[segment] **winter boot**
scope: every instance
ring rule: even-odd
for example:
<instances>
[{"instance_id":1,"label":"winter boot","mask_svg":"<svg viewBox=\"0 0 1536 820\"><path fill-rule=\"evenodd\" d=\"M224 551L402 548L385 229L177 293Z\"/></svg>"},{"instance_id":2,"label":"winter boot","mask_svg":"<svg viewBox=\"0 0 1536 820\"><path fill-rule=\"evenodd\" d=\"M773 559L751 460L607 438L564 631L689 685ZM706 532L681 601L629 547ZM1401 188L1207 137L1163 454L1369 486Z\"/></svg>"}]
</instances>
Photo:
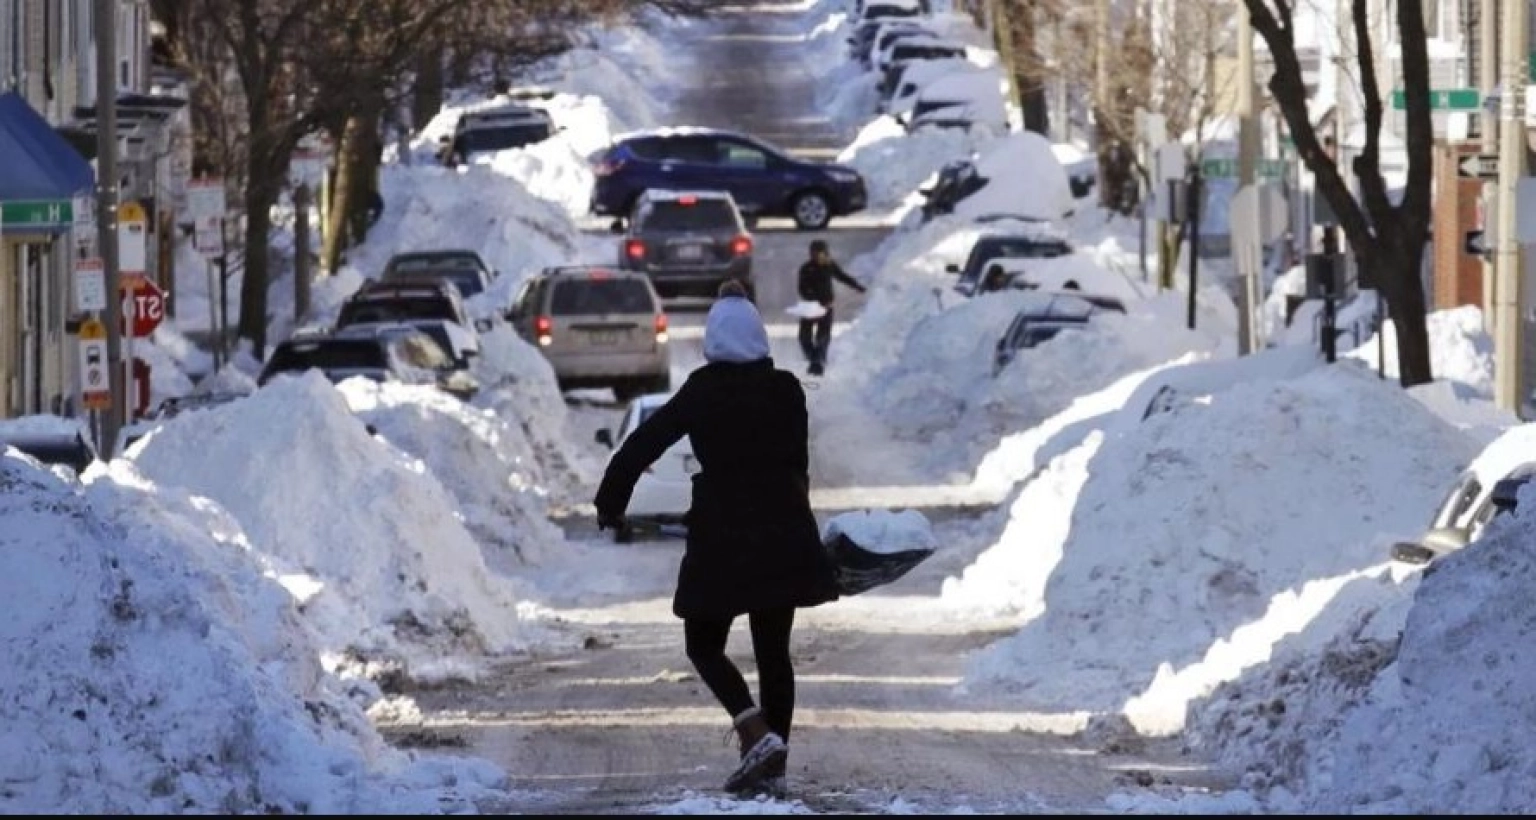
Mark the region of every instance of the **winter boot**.
<instances>
[{"instance_id":1,"label":"winter boot","mask_svg":"<svg viewBox=\"0 0 1536 820\"><path fill-rule=\"evenodd\" d=\"M779 735L769 729L758 708L754 707L739 714L733 722L741 742L741 758L738 766L725 781L724 790L733 793L747 792L757 788L768 773L776 767L783 769L787 755L787 746Z\"/></svg>"},{"instance_id":2,"label":"winter boot","mask_svg":"<svg viewBox=\"0 0 1536 820\"><path fill-rule=\"evenodd\" d=\"M775 799L785 799L787 795L787 747L786 754L772 762L765 768L764 776L758 787L759 792Z\"/></svg>"},{"instance_id":3,"label":"winter boot","mask_svg":"<svg viewBox=\"0 0 1536 820\"><path fill-rule=\"evenodd\" d=\"M821 376L824 372L824 367L822 363L818 361L813 361L808 368L808 374L812 376Z\"/></svg>"}]
</instances>

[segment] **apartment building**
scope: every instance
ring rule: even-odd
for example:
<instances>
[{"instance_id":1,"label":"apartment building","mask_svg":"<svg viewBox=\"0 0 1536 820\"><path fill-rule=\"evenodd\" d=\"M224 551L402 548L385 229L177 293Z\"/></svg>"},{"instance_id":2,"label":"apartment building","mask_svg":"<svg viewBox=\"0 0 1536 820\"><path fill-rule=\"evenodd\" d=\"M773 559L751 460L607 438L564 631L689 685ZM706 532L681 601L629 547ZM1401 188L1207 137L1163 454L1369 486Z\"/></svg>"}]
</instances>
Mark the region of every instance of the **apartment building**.
<instances>
[{"instance_id":1,"label":"apartment building","mask_svg":"<svg viewBox=\"0 0 1536 820\"><path fill-rule=\"evenodd\" d=\"M73 415L76 410L75 330L78 318L73 293L74 263L79 250L74 230L76 203L91 203L96 181L93 167L96 76L94 0L0 0L0 418L41 413ZM119 155L125 157L120 185L124 199L165 194L170 187L166 121L186 103L168 96L145 103L154 84L151 62L151 22L147 0L116 0L116 71ZM134 143L148 147L135 158Z\"/></svg>"}]
</instances>

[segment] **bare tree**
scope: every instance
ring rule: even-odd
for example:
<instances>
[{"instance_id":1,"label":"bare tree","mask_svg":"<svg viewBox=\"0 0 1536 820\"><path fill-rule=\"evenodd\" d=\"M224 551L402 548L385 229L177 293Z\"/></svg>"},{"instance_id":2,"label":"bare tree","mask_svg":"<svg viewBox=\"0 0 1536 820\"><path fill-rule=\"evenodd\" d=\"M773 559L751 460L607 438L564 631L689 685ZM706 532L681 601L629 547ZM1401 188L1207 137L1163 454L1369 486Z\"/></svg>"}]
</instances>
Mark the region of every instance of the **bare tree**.
<instances>
[{"instance_id":1,"label":"bare tree","mask_svg":"<svg viewBox=\"0 0 1536 820\"><path fill-rule=\"evenodd\" d=\"M1370 0L1351 0L1351 25L1356 45L1355 56L1364 102L1364 146L1350 168L1358 180L1360 200L1352 194L1336 158L1326 151L1308 114L1306 90L1296 48L1293 12L1290 0L1243 0L1255 31L1268 46L1275 65L1268 86L1284 118L1300 156L1316 179L1316 184L1337 216L1362 273L1377 282L1395 323L1401 385L1407 387L1433 381L1427 329L1427 306L1420 275L1431 219L1431 171L1433 131L1425 22L1421 0L1398 0L1395 21L1401 45L1402 85L1406 103L1407 182L1400 202L1392 203L1380 164L1380 134L1384 119L1383 88L1371 35Z\"/></svg>"}]
</instances>

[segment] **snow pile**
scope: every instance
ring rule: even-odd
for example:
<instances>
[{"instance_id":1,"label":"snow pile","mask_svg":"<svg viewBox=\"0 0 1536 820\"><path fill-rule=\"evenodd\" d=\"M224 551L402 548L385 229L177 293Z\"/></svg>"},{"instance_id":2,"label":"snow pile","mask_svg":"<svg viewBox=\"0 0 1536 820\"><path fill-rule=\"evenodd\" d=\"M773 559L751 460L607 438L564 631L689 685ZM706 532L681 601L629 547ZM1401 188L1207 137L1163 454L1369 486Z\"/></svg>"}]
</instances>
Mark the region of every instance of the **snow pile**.
<instances>
[{"instance_id":1,"label":"snow pile","mask_svg":"<svg viewBox=\"0 0 1536 820\"><path fill-rule=\"evenodd\" d=\"M1529 590L1536 578L1536 500L1526 488L1514 516L1495 518L1479 541L1434 563L1433 570L1408 582L1414 593L1377 611L1362 610L1354 629L1339 636L1320 653L1289 651L1275 663L1218 690L1200 711L1189 735L1207 751L1244 772L1248 786L1271 798L1281 810L1312 813L1434 814L1530 813L1533 803L1529 787L1536 765L1528 741L1536 714L1529 647L1536 617Z\"/></svg>"},{"instance_id":2,"label":"snow pile","mask_svg":"<svg viewBox=\"0 0 1536 820\"><path fill-rule=\"evenodd\" d=\"M920 511L908 509L897 512L886 510L861 510L838 514L827 521L823 529L823 541L832 541L842 534L869 553L890 554L911 551L933 551L937 544L930 522Z\"/></svg>"},{"instance_id":3,"label":"snow pile","mask_svg":"<svg viewBox=\"0 0 1536 820\"><path fill-rule=\"evenodd\" d=\"M1475 306L1464 306L1456 308L1431 312L1427 318L1432 373L1437 381L1453 382L1476 395L1489 397L1493 395L1494 352L1492 340L1484 330L1482 310ZM1399 373L1395 324L1390 319L1384 323L1382 341L1373 336L1358 348L1343 354L1376 368L1380 342L1385 341L1385 376L1395 380Z\"/></svg>"},{"instance_id":4,"label":"snow pile","mask_svg":"<svg viewBox=\"0 0 1536 820\"><path fill-rule=\"evenodd\" d=\"M1266 658L1277 640L1309 623L1342 585L1362 573L1379 570L1392 539L1414 537L1476 445L1394 387L1352 368L1326 368L1284 381L1264 380L1178 402L1124 432L1090 435L1083 444L1052 461L1016 498L1004 537L944 591L986 605L1000 602L1034 616L1017 635L993 645L974 658L966 684L1013 694L1035 710L1124 714L1142 733L1175 733L1183 727L1187 704ZM1063 662L1040 666L1047 656Z\"/></svg>"},{"instance_id":5,"label":"snow pile","mask_svg":"<svg viewBox=\"0 0 1536 820\"><path fill-rule=\"evenodd\" d=\"M127 455L147 478L166 488L178 488L221 504L299 603L329 653L403 664L414 678L432 675L431 663L446 654L502 653L527 648L530 639L515 586L489 573L478 545L460 520L452 497L422 462L369 435L342 396L320 373L278 379L242 401L172 419L129 449Z\"/></svg>"},{"instance_id":6,"label":"snow pile","mask_svg":"<svg viewBox=\"0 0 1536 820\"><path fill-rule=\"evenodd\" d=\"M998 138L981 148L976 159L977 172L990 183L955 205L955 215L966 220L990 214L1004 213L1049 220L1058 220L1072 212L1075 203L1067 173L1056 156L1049 141L1039 134L1023 131Z\"/></svg>"},{"instance_id":7,"label":"snow pile","mask_svg":"<svg viewBox=\"0 0 1536 820\"><path fill-rule=\"evenodd\" d=\"M589 438L574 436L571 424L572 418L551 365L539 350L521 337L508 325L499 324L481 336L481 355L473 367L482 387L472 404L491 411L495 416L516 422L542 468L542 482L552 501L565 503L590 501L590 491L600 477L603 465L585 445Z\"/></svg>"},{"instance_id":8,"label":"snow pile","mask_svg":"<svg viewBox=\"0 0 1536 820\"><path fill-rule=\"evenodd\" d=\"M0 808L10 814L97 814L426 813L474 811L468 800L499 787L503 775L484 760L417 758L388 748L337 679L326 674L290 597L268 577L233 523L208 500L141 486L122 461L83 489L32 467L13 453L0 457L0 588L11 612L0 632L7 673L0 685L0 755L7 763L0 784Z\"/></svg>"},{"instance_id":9,"label":"snow pile","mask_svg":"<svg viewBox=\"0 0 1536 820\"><path fill-rule=\"evenodd\" d=\"M486 558L492 569L511 576L526 566L544 563L565 540L563 532L548 519L548 502L542 468L522 429L492 410L473 407L431 386L407 385L352 379L338 386L353 412L375 428L388 443L425 462L432 475L452 494L464 526L486 548Z\"/></svg>"},{"instance_id":10,"label":"snow pile","mask_svg":"<svg viewBox=\"0 0 1536 820\"><path fill-rule=\"evenodd\" d=\"M364 278L376 278L392 255L406 251L441 248L464 248L476 251L512 285L529 272L544 266L578 260L589 245L568 213L557 204L534 195L516 182L485 165L473 165L457 170L431 166L385 165L380 177L387 208L363 245L348 252L347 275L323 280L315 295L315 316L333 319L342 299L354 292Z\"/></svg>"},{"instance_id":11,"label":"snow pile","mask_svg":"<svg viewBox=\"0 0 1536 820\"><path fill-rule=\"evenodd\" d=\"M893 118L886 116L872 120L860 131L858 136L837 158L838 162L851 166L864 177L869 198L869 207L876 209L892 208L900 204L948 162L970 156L977 140L966 131L955 129L925 129L909 135Z\"/></svg>"}]
</instances>

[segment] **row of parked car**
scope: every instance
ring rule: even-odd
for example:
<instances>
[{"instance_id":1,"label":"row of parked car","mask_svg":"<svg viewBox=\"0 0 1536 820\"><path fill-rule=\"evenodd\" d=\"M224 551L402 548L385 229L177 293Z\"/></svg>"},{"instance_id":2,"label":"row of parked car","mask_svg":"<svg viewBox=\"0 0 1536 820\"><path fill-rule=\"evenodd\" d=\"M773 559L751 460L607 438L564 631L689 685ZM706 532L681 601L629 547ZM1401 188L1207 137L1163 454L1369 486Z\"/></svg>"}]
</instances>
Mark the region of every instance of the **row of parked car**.
<instances>
[{"instance_id":1,"label":"row of parked car","mask_svg":"<svg viewBox=\"0 0 1536 820\"><path fill-rule=\"evenodd\" d=\"M854 24L847 41L850 58L876 74L876 88L880 96L876 113L891 115L911 131L927 128L981 129L998 135L1010 130L1001 89L1003 78L998 69L972 62L967 44L946 35L920 0L858 0L852 9Z\"/></svg>"}]
</instances>

